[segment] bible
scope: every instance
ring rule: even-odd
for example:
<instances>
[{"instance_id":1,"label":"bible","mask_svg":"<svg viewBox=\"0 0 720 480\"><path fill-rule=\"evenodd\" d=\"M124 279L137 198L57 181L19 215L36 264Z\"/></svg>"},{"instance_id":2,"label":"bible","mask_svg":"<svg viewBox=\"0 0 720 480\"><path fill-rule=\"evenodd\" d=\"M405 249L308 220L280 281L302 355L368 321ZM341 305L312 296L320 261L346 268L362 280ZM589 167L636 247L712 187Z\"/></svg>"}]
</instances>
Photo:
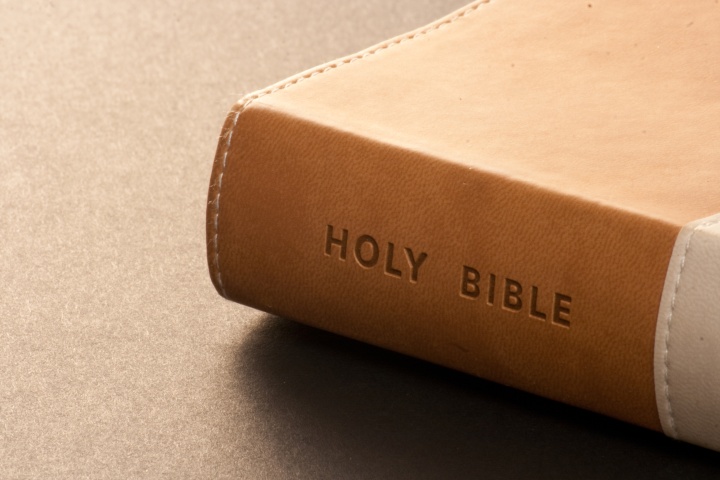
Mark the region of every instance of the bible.
<instances>
[{"instance_id":1,"label":"bible","mask_svg":"<svg viewBox=\"0 0 720 480\"><path fill-rule=\"evenodd\" d=\"M211 280L222 296L249 306L665 433L672 437L720 451L720 132L720 4L703 0L672 2L481 0L414 31L299 74L241 99L230 111L221 134L211 176L207 210L207 254Z\"/></svg>"}]
</instances>

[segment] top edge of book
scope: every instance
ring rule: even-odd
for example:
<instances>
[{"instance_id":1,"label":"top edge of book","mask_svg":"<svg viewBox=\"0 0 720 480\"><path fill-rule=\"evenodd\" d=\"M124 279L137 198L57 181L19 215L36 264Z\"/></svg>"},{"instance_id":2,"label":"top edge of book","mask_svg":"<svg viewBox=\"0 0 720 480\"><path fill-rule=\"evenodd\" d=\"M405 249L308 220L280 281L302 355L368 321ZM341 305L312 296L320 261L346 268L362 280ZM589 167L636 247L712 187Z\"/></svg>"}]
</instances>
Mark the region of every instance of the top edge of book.
<instances>
[{"instance_id":1,"label":"top edge of book","mask_svg":"<svg viewBox=\"0 0 720 480\"><path fill-rule=\"evenodd\" d=\"M349 56L314 68L247 97L245 103L260 102L300 117L392 144L415 146L418 150L474 168L488 169L572 195L576 195L681 225L720 212L720 57L720 5L713 0L659 3L645 0L630 3L619 0L585 2L513 0L477 1L431 24Z\"/></svg>"}]
</instances>

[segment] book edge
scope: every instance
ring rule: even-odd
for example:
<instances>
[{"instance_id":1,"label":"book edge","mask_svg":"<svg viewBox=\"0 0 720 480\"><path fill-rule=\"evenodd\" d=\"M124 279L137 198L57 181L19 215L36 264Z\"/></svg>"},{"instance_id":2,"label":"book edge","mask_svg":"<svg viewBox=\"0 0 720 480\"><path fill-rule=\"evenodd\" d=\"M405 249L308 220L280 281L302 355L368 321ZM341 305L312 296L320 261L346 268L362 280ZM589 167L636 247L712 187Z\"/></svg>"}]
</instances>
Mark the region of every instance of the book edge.
<instances>
[{"instance_id":1,"label":"book edge","mask_svg":"<svg viewBox=\"0 0 720 480\"><path fill-rule=\"evenodd\" d=\"M720 214L689 222L678 235L669 264L658 315L654 354L654 371L657 407L664 433L668 436L716 450L720 450L720 433L717 428L720 418L720 403L716 400L720 394L720 378L711 352L720 351L720 329L714 317L720 309L720 298L717 294L720 284L718 259L720 255Z\"/></svg>"},{"instance_id":2,"label":"book edge","mask_svg":"<svg viewBox=\"0 0 720 480\"><path fill-rule=\"evenodd\" d=\"M451 25L476 11L483 5L490 3L494 0L475 0L475 1L449 14L426 25L389 39L356 53L320 65L304 71L260 90L245 95L233 106L227 116L219 139L211 175L206 216L207 260L212 282L219 294L227 298L222 277L218 245L218 226L220 222L222 182L235 130L240 116L254 101L317 76L326 72L363 59L383 50L431 33L436 30Z\"/></svg>"}]
</instances>

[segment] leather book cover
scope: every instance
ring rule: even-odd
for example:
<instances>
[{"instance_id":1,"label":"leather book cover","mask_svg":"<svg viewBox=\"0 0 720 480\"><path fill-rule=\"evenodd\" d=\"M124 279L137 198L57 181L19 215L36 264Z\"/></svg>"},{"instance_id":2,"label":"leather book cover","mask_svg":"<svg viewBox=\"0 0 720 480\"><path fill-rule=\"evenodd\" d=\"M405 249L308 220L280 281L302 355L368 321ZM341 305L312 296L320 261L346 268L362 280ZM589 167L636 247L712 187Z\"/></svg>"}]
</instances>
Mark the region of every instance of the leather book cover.
<instances>
[{"instance_id":1,"label":"leather book cover","mask_svg":"<svg viewBox=\"0 0 720 480\"><path fill-rule=\"evenodd\" d=\"M425 27L307 71L240 99L228 116L221 135L211 177L207 215L208 262L213 283L222 296L262 310L656 430L707 447L720 450L720 189L720 6L713 0L670 2L488 0L476 2Z\"/></svg>"}]
</instances>

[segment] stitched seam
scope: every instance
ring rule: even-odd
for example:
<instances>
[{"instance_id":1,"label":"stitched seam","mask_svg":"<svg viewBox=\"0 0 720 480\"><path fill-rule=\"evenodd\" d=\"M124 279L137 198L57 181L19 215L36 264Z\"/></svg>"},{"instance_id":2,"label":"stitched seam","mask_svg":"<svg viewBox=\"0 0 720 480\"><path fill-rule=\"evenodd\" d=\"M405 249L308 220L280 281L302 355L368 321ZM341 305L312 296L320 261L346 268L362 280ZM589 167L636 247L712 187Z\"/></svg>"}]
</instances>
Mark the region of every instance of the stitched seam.
<instances>
[{"instance_id":1,"label":"stitched seam","mask_svg":"<svg viewBox=\"0 0 720 480\"><path fill-rule=\"evenodd\" d=\"M678 438L677 426L674 418L671 401L669 375L669 355L670 333L676 302L677 294L679 290L682 274L685 266L685 262L690 249L692 238L699 229L711 226L720 223L720 219L715 219L703 223L696 226L688 237L680 263L680 268L675 281L675 286L671 301L670 311L667 318L666 325L665 340L664 363L664 380L665 384L664 391L668 413L670 421L670 430L673 438Z\"/></svg>"},{"instance_id":2,"label":"stitched seam","mask_svg":"<svg viewBox=\"0 0 720 480\"><path fill-rule=\"evenodd\" d=\"M347 64L353 63L384 50L426 35L443 27L450 25L474 12L485 4L489 4L492 0L480 0L461 12L443 21L431 25L420 31L412 32L397 40L380 45L374 49L348 57L295 78L282 85L268 88L241 99L241 104L235 113L232 124L229 128L220 170L217 179L217 192L215 200L214 233L213 239L214 255L214 261L216 272L216 279L223 296L227 298L219 263L218 236L218 229L220 210L220 202L222 187L222 180L226 169L228 155L231 147L233 135L240 115L256 100L297 84L303 81Z\"/></svg>"}]
</instances>

